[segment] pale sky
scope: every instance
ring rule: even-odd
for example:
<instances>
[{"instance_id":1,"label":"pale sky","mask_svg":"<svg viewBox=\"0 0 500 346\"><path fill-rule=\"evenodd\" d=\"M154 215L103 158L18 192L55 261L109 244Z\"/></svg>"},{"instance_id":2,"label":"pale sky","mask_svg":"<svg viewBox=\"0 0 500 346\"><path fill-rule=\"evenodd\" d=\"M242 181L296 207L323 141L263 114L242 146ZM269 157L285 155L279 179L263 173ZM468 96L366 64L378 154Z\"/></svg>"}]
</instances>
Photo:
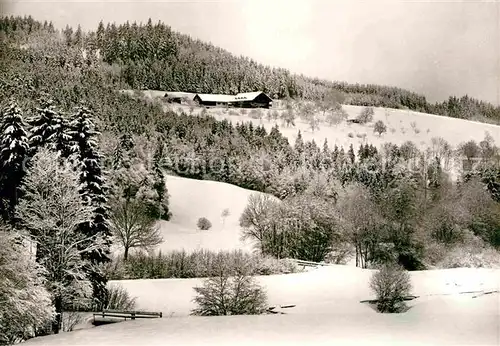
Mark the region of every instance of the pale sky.
<instances>
[{"instance_id":1,"label":"pale sky","mask_svg":"<svg viewBox=\"0 0 500 346\"><path fill-rule=\"evenodd\" d=\"M105 22L146 21L150 17L155 21L161 20L176 30L215 44L235 54L248 56L264 64L287 68L294 72L324 79L346 81L350 83L372 83L396 86L422 93L431 101L441 100L452 94L460 96L465 94L492 102L500 105L500 1L422 1L288 0L259 0L95 1L39 1L7 0L2 11L11 14L30 14L37 20L52 20L58 28L70 24L95 29L101 19Z\"/></svg>"}]
</instances>

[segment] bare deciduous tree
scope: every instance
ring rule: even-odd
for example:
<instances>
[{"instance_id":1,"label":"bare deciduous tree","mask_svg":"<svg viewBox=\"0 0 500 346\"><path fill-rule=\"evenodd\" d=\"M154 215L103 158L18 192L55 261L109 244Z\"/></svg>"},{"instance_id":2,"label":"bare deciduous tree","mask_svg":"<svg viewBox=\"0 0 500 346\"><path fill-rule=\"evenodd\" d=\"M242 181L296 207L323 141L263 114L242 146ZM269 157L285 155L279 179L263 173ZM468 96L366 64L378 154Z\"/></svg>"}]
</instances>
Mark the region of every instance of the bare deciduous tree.
<instances>
[{"instance_id":1,"label":"bare deciduous tree","mask_svg":"<svg viewBox=\"0 0 500 346\"><path fill-rule=\"evenodd\" d=\"M225 220L230 214L230 212L228 208L226 208L222 211L221 216L223 220L223 225L225 224Z\"/></svg>"},{"instance_id":2,"label":"bare deciduous tree","mask_svg":"<svg viewBox=\"0 0 500 346\"><path fill-rule=\"evenodd\" d=\"M327 123L331 126L340 124L340 123L348 118L348 114L340 105L336 108L335 108L330 112L326 115L326 119Z\"/></svg>"},{"instance_id":3,"label":"bare deciduous tree","mask_svg":"<svg viewBox=\"0 0 500 346\"><path fill-rule=\"evenodd\" d=\"M381 136L381 134L386 132L387 130L387 126L382 122L384 121L379 120L375 123L374 128L374 132L378 133L379 136Z\"/></svg>"},{"instance_id":4,"label":"bare deciduous tree","mask_svg":"<svg viewBox=\"0 0 500 346\"><path fill-rule=\"evenodd\" d=\"M453 155L453 151L451 146L446 140L441 137L433 137L431 140L431 146L428 150L428 153L431 160L437 159L445 169L449 166L450 160Z\"/></svg>"},{"instance_id":5,"label":"bare deciduous tree","mask_svg":"<svg viewBox=\"0 0 500 346\"><path fill-rule=\"evenodd\" d=\"M365 107L357 117L357 119L361 124L365 124L371 122L373 119L374 111L372 107Z\"/></svg>"},{"instance_id":6,"label":"bare deciduous tree","mask_svg":"<svg viewBox=\"0 0 500 346\"><path fill-rule=\"evenodd\" d=\"M204 280L203 286L193 288L197 294L194 301L198 306L192 310L192 315L210 316L233 315L250 315L261 314L265 312L267 308L267 296L263 288L256 283L253 277L249 275L249 265L241 262L236 269L236 276L230 277L229 267L222 256L218 256L214 264L218 275Z\"/></svg>"},{"instance_id":7,"label":"bare deciduous tree","mask_svg":"<svg viewBox=\"0 0 500 346\"><path fill-rule=\"evenodd\" d=\"M285 107L286 109L285 111L281 113L282 121L283 119L283 124L288 127L293 126L295 126L295 120L296 116L294 108L291 100L287 100L285 103Z\"/></svg>"},{"instance_id":8,"label":"bare deciduous tree","mask_svg":"<svg viewBox=\"0 0 500 346\"><path fill-rule=\"evenodd\" d=\"M470 140L466 142L461 144L460 145L458 149L459 155L464 155L466 158L469 165L469 168L472 168L472 163L473 159L480 157L481 152L481 148L474 140Z\"/></svg>"},{"instance_id":9,"label":"bare deciduous tree","mask_svg":"<svg viewBox=\"0 0 500 346\"><path fill-rule=\"evenodd\" d=\"M240 225L243 229L242 239L249 239L258 241L263 246L263 241L267 231L271 227L270 222L272 221L269 216L273 211L276 204L275 200L271 197L265 194L255 193L250 196L246 207L240 218Z\"/></svg>"},{"instance_id":10,"label":"bare deciduous tree","mask_svg":"<svg viewBox=\"0 0 500 346\"><path fill-rule=\"evenodd\" d=\"M124 260L128 259L129 249L136 248L149 249L162 243L163 241L158 227L155 222L147 213L144 204L132 198L114 198L110 200L111 210L111 228L118 242L124 249Z\"/></svg>"},{"instance_id":11,"label":"bare deciduous tree","mask_svg":"<svg viewBox=\"0 0 500 346\"><path fill-rule=\"evenodd\" d=\"M342 93L335 90L329 90L323 95L323 99L321 100L319 104L319 108L323 111L323 117L327 111L337 110L340 108L341 110L341 104L345 101L345 97Z\"/></svg>"},{"instance_id":12,"label":"bare deciduous tree","mask_svg":"<svg viewBox=\"0 0 500 346\"><path fill-rule=\"evenodd\" d=\"M340 195L338 207L343 219L342 224L347 237L355 248L356 252L356 266L366 268L370 259L382 241L382 236L381 232L383 223L383 219L377 206L372 199L366 188L356 185L349 187L344 191Z\"/></svg>"}]
</instances>

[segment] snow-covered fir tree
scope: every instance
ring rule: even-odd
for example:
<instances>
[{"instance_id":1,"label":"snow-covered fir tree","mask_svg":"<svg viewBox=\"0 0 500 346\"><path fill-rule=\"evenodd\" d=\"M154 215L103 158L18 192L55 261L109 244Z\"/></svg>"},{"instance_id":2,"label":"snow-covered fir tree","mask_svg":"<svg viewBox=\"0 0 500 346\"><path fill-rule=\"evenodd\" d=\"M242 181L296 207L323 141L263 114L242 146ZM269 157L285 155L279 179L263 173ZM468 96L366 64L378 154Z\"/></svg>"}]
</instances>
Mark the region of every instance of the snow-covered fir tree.
<instances>
[{"instance_id":1,"label":"snow-covered fir tree","mask_svg":"<svg viewBox=\"0 0 500 346\"><path fill-rule=\"evenodd\" d=\"M78 230L84 235L90 237L98 234L105 241L105 246L93 252L87 252L83 255L93 264L101 264L109 261L109 252L111 233L108 222L109 212L107 204L107 190L104 178L101 155L98 151L97 137L99 133L95 128L92 112L86 107L81 106L76 109L70 125L71 128L70 133L72 141L72 145L71 150L74 154L80 168L80 173L81 193L85 204L91 206L94 212L92 220L81 224ZM95 302L99 305L105 301L106 297L106 279L103 273L95 266L87 267L89 278L93 285Z\"/></svg>"},{"instance_id":2,"label":"snow-covered fir tree","mask_svg":"<svg viewBox=\"0 0 500 346\"><path fill-rule=\"evenodd\" d=\"M29 140L32 154L36 153L37 149L46 145L53 150L59 151L63 157L68 157L71 153L71 136L69 132L69 123L67 119L56 107L51 99L47 98L40 103L42 103L41 107L36 109L36 114L34 118L30 120L30 125L32 126L31 133Z\"/></svg>"},{"instance_id":3,"label":"snow-covered fir tree","mask_svg":"<svg viewBox=\"0 0 500 346\"><path fill-rule=\"evenodd\" d=\"M153 159L153 173L154 177L153 188L157 194L157 204L153 206L152 212L154 217L165 220L169 220L171 216L169 209L169 196L168 191L166 185L166 180L165 175L163 169L163 162L165 155L165 147L162 139L159 139L156 147Z\"/></svg>"},{"instance_id":4,"label":"snow-covered fir tree","mask_svg":"<svg viewBox=\"0 0 500 346\"><path fill-rule=\"evenodd\" d=\"M1 216L6 220L12 221L15 206L19 197L19 187L24 174L24 163L27 157L29 148L28 137L23 120L23 115L22 111L13 99L2 111L0 126L0 206Z\"/></svg>"}]
</instances>

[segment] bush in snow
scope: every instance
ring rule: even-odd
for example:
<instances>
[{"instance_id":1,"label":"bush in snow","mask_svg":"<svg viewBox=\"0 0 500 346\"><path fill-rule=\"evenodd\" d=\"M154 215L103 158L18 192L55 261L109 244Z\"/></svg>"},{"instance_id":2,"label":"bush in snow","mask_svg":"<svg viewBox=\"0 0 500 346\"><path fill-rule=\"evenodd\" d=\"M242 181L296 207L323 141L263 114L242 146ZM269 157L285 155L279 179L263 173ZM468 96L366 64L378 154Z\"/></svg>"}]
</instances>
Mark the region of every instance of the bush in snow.
<instances>
[{"instance_id":1,"label":"bush in snow","mask_svg":"<svg viewBox=\"0 0 500 346\"><path fill-rule=\"evenodd\" d=\"M253 119L257 119L261 120L263 118L264 114L261 110L257 109L253 109L249 112L249 116Z\"/></svg>"},{"instance_id":2,"label":"bush in snow","mask_svg":"<svg viewBox=\"0 0 500 346\"><path fill-rule=\"evenodd\" d=\"M379 136L383 133L387 132L387 127L384 123L383 121L379 120L375 123L374 128L374 132L376 132Z\"/></svg>"},{"instance_id":3,"label":"bush in snow","mask_svg":"<svg viewBox=\"0 0 500 346\"><path fill-rule=\"evenodd\" d=\"M373 119L374 112L373 108L369 107L365 107L357 117L356 119L362 124L365 124L371 122Z\"/></svg>"},{"instance_id":4,"label":"bush in snow","mask_svg":"<svg viewBox=\"0 0 500 346\"><path fill-rule=\"evenodd\" d=\"M64 312L62 316L62 330L65 332L69 332L73 331L76 326L80 324L84 321L84 316L81 312L75 311L67 311L69 312Z\"/></svg>"},{"instance_id":5,"label":"bush in snow","mask_svg":"<svg viewBox=\"0 0 500 346\"><path fill-rule=\"evenodd\" d=\"M488 244L479 237L468 230L463 232L463 241L460 243L450 248L440 244L430 247L433 251L429 251L431 256L428 255L427 257L434 260L433 264L438 268L500 268L500 252ZM440 250L437 254L435 248Z\"/></svg>"},{"instance_id":6,"label":"bush in snow","mask_svg":"<svg viewBox=\"0 0 500 346\"><path fill-rule=\"evenodd\" d=\"M216 264L219 272L217 276L206 279L201 287L195 287L196 296L194 301L198 306L192 310L192 315L209 316L234 315L250 315L261 314L265 312L267 308L267 297L265 291L256 283L254 278L248 275L249 269L245 263L241 262L239 269L235 276L230 277L228 267L223 261L219 259Z\"/></svg>"},{"instance_id":7,"label":"bush in snow","mask_svg":"<svg viewBox=\"0 0 500 346\"><path fill-rule=\"evenodd\" d=\"M202 217L198 219L197 226L200 230L209 230L212 226L211 222L206 218L204 217Z\"/></svg>"},{"instance_id":8,"label":"bush in snow","mask_svg":"<svg viewBox=\"0 0 500 346\"><path fill-rule=\"evenodd\" d=\"M110 285L108 288L108 300L105 309L112 310L134 310L136 303L136 298L130 296L128 292L120 285Z\"/></svg>"},{"instance_id":9,"label":"bush in snow","mask_svg":"<svg viewBox=\"0 0 500 346\"><path fill-rule=\"evenodd\" d=\"M292 260L288 259L277 259L273 257L269 256L262 257L256 256L253 263L252 262L253 269L252 271L253 275L269 275L286 274L298 272L299 268L296 262Z\"/></svg>"},{"instance_id":10,"label":"bush in snow","mask_svg":"<svg viewBox=\"0 0 500 346\"><path fill-rule=\"evenodd\" d=\"M49 293L44 286L45 282L43 278L46 272L41 266L37 264L27 248L15 237L15 233L0 224L0 341L0 345L16 343L35 336L35 329L46 325L54 316L54 311Z\"/></svg>"},{"instance_id":11,"label":"bush in snow","mask_svg":"<svg viewBox=\"0 0 500 346\"><path fill-rule=\"evenodd\" d=\"M183 250L164 253L151 254L143 253L131 254L125 263L120 257L116 259L105 267L105 271L110 280L135 279L183 278L196 278L216 276L218 272L217 262L221 258L227 266L230 275L236 274L241 262L247 263L250 275L271 275L293 273L298 272L299 268L294 261L283 259L278 259L271 257L263 257L259 255L248 254L241 251L223 252L215 252L204 250L200 250L190 253Z\"/></svg>"},{"instance_id":12,"label":"bush in snow","mask_svg":"<svg viewBox=\"0 0 500 346\"><path fill-rule=\"evenodd\" d=\"M441 268L491 268L500 269L500 253L495 249L486 246L480 250L477 250L467 246L464 247L458 246L450 250L447 250L443 260L438 263L436 267Z\"/></svg>"},{"instance_id":13,"label":"bush in snow","mask_svg":"<svg viewBox=\"0 0 500 346\"><path fill-rule=\"evenodd\" d=\"M370 282L370 287L375 293L377 297L377 307L380 312L396 313L404 310L406 308L404 298L410 294L411 286L410 274L401 267L391 264L387 264L372 275Z\"/></svg>"}]
</instances>

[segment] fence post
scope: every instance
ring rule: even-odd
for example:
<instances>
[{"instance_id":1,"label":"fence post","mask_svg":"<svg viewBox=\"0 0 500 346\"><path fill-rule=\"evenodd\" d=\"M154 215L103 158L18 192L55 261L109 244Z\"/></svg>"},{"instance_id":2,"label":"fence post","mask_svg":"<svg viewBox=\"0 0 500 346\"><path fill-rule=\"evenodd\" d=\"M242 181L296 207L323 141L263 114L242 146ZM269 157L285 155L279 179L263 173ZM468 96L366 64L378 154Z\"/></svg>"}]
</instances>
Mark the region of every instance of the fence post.
<instances>
[{"instance_id":1,"label":"fence post","mask_svg":"<svg viewBox=\"0 0 500 346\"><path fill-rule=\"evenodd\" d=\"M134 320L135 320L135 312L132 312L131 315L131 319Z\"/></svg>"}]
</instances>

